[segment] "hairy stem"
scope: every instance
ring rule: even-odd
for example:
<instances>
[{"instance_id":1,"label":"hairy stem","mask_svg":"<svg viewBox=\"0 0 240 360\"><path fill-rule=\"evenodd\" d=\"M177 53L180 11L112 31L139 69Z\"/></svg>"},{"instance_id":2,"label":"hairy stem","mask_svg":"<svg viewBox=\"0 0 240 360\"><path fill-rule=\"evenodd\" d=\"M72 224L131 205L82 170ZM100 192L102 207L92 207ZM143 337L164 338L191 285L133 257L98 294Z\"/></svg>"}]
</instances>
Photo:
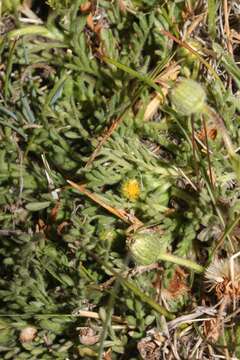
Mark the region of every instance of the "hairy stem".
<instances>
[{"instance_id":1,"label":"hairy stem","mask_svg":"<svg viewBox=\"0 0 240 360\"><path fill-rule=\"evenodd\" d=\"M164 261L168 261L185 267L190 269L198 273L201 273L205 271L204 267L198 264L193 261L183 258L173 255L169 253L164 253L166 254L160 254L159 259L160 260Z\"/></svg>"}]
</instances>

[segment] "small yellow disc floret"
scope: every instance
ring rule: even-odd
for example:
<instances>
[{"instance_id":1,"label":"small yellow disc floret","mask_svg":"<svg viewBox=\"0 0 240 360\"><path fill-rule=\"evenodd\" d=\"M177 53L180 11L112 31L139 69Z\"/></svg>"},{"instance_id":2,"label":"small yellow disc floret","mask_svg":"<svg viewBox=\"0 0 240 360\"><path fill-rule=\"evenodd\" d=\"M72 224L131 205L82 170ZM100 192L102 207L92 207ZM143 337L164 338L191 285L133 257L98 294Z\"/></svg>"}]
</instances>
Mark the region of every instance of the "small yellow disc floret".
<instances>
[{"instance_id":1,"label":"small yellow disc floret","mask_svg":"<svg viewBox=\"0 0 240 360\"><path fill-rule=\"evenodd\" d=\"M125 181L124 181L121 188L121 191L124 197L131 201L136 201L140 194L140 187L139 182L135 179L129 179Z\"/></svg>"}]
</instances>

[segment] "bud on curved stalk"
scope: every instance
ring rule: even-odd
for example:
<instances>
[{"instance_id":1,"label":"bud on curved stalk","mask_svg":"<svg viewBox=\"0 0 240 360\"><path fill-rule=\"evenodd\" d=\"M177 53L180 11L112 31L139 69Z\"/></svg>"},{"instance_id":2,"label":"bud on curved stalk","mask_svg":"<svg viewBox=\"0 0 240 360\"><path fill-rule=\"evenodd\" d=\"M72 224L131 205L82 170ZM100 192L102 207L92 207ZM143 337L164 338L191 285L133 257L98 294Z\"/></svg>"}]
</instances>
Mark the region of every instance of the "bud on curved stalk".
<instances>
[{"instance_id":1,"label":"bud on curved stalk","mask_svg":"<svg viewBox=\"0 0 240 360\"><path fill-rule=\"evenodd\" d=\"M128 246L132 257L135 262L139 265L146 266L158 261L166 261L186 267L196 272L200 273L204 271L204 268L196 263L190 260L179 257L166 252L169 242L167 236L160 231L156 231L155 229L145 229L135 232L128 240Z\"/></svg>"},{"instance_id":2,"label":"bud on curved stalk","mask_svg":"<svg viewBox=\"0 0 240 360\"><path fill-rule=\"evenodd\" d=\"M224 144L229 156L234 170L237 176L238 180L240 180L240 158L236 153L223 120L221 118L206 102L206 94L203 88L200 84L195 81L191 79L184 79L177 83L176 87L172 89L171 94L171 100L177 112L179 112L181 115L188 116L195 114L203 114L214 120L218 129L222 136Z\"/></svg>"}]
</instances>

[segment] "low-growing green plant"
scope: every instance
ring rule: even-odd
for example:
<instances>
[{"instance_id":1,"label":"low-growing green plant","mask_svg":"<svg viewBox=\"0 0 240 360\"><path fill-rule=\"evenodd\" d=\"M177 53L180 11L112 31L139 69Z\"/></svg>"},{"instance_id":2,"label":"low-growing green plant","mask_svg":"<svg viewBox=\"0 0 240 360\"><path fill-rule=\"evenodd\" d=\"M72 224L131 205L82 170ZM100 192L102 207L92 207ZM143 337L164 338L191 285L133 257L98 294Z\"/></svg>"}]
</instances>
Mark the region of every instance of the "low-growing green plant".
<instances>
[{"instance_id":1,"label":"low-growing green plant","mask_svg":"<svg viewBox=\"0 0 240 360\"><path fill-rule=\"evenodd\" d=\"M239 299L239 268L234 256L239 250L239 94L238 44L234 37L223 39L222 17L227 30L226 15L215 1L91 1L4 1L1 8L0 41L1 68L0 129L0 254L1 258L0 297L0 351L2 359L140 359L163 358L178 353L179 358L194 358L198 343L203 360L215 356L228 358L238 356L239 346L232 336L234 327L238 333L237 306ZM228 7L233 34L238 12L233 1ZM221 264L226 261L232 273L222 280ZM213 277L212 265L217 261L219 274ZM207 288L204 278L205 268L207 277L214 286ZM220 298L226 302L219 305Z\"/></svg>"}]
</instances>

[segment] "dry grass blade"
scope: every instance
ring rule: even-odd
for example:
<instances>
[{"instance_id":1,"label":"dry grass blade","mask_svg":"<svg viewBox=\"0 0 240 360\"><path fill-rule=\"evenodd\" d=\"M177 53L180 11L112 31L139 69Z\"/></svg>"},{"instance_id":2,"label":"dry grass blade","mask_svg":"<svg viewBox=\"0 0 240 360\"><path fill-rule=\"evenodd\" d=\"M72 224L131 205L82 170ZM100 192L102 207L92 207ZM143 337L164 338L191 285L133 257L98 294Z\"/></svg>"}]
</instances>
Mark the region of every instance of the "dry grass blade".
<instances>
[{"instance_id":1,"label":"dry grass blade","mask_svg":"<svg viewBox=\"0 0 240 360\"><path fill-rule=\"evenodd\" d=\"M102 198L86 189L84 185L79 185L69 180L66 181L73 187L73 188L77 190L81 193L88 197L95 202L105 209L119 218L125 222L125 223L130 224L136 229L144 225L143 224L143 223L133 215L128 213L124 210L114 208L106 203Z\"/></svg>"},{"instance_id":2,"label":"dry grass blade","mask_svg":"<svg viewBox=\"0 0 240 360\"><path fill-rule=\"evenodd\" d=\"M169 90L169 84L167 84L171 81L176 81L180 71L180 66L174 62L169 64L163 72L156 78L156 82L160 84L162 87L162 92L163 94L156 93L153 97L152 99L147 106L145 111L143 119L144 121L148 121L152 119L155 113L156 113L160 106L164 101L164 99L167 95Z\"/></svg>"},{"instance_id":3,"label":"dry grass blade","mask_svg":"<svg viewBox=\"0 0 240 360\"><path fill-rule=\"evenodd\" d=\"M180 40L173 35L169 32L164 30L161 30L161 33L169 38L178 44L182 47L186 48L188 50L197 57L202 64L206 67L216 80L218 80L223 88L224 88L220 78L214 69L199 53L184 41Z\"/></svg>"}]
</instances>

